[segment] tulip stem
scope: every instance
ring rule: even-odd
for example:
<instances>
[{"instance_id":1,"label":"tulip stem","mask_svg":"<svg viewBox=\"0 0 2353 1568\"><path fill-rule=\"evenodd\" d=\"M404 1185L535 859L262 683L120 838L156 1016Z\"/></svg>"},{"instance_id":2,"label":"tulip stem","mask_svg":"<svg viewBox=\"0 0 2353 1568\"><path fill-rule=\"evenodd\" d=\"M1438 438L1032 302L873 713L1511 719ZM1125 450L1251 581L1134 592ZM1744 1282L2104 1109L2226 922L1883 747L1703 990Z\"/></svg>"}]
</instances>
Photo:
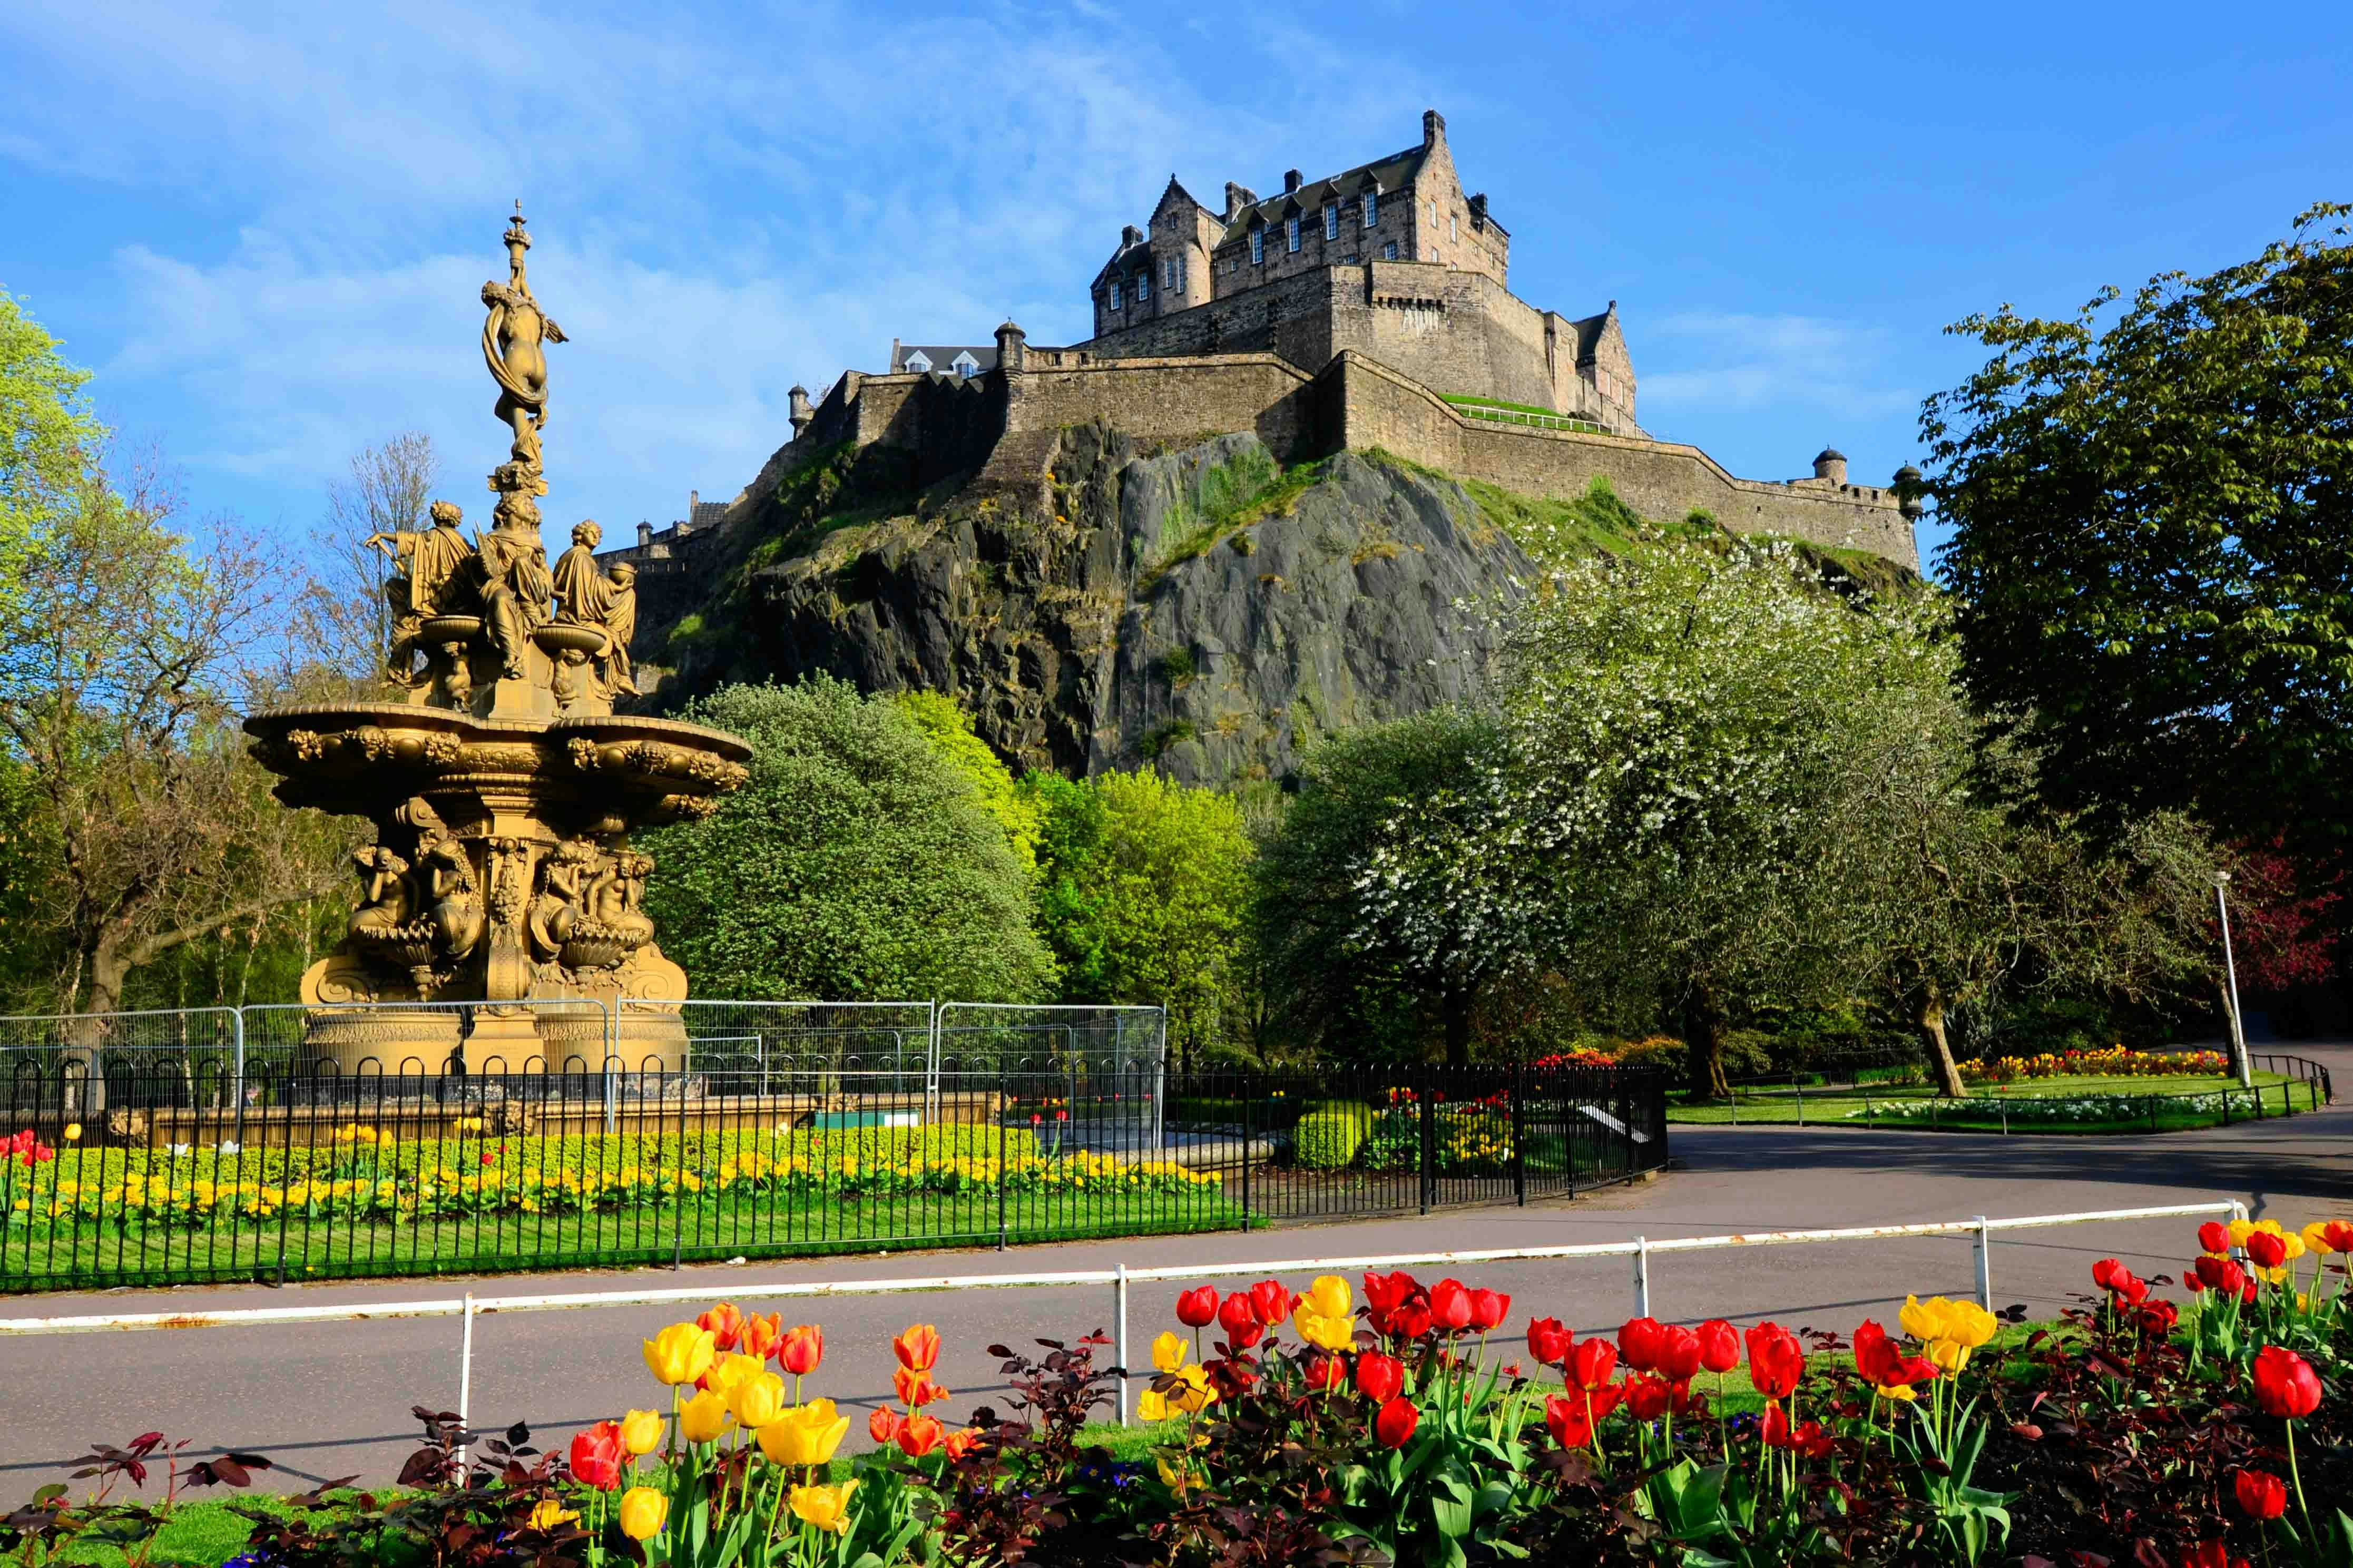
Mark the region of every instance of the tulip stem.
<instances>
[{"instance_id":1,"label":"tulip stem","mask_svg":"<svg viewBox=\"0 0 2353 1568\"><path fill-rule=\"evenodd\" d=\"M2305 1521L2306 1538L2313 1538L2313 1528L2302 1487L2294 1440L2294 1420L2290 1418L2284 1421L2286 1436L2286 1449L2292 1482L2295 1492L2299 1513Z\"/></svg>"}]
</instances>

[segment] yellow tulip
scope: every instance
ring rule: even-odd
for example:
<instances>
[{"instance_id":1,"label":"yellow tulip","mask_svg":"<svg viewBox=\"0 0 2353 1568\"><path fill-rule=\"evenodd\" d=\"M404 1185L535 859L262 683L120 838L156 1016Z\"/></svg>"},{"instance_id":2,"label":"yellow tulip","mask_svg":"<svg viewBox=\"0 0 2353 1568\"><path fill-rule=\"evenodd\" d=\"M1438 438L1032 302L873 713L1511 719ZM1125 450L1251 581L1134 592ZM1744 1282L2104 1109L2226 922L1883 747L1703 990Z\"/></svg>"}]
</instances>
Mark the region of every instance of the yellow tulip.
<instances>
[{"instance_id":1,"label":"yellow tulip","mask_svg":"<svg viewBox=\"0 0 2353 1568\"><path fill-rule=\"evenodd\" d=\"M1160 1480L1179 1499L1183 1498L1195 1480L1188 1463L1174 1467L1166 1458L1155 1456L1155 1463Z\"/></svg>"},{"instance_id":2,"label":"yellow tulip","mask_svg":"<svg viewBox=\"0 0 2353 1568\"><path fill-rule=\"evenodd\" d=\"M69 1123L63 1129L61 1136L64 1142L78 1142L81 1139L83 1132L82 1125L79 1121Z\"/></svg>"},{"instance_id":3,"label":"yellow tulip","mask_svg":"<svg viewBox=\"0 0 2353 1568\"><path fill-rule=\"evenodd\" d=\"M632 1456L641 1456L659 1446L663 1436L664 1419L658 1412L650 1410L631 1410L627 1413L619 1424L623 1446Z\"/></svg>"},{"instance_id":4,"label":"yellow tulip","mask_svg":"<svg viewBox=\"0 0 2353 1568\"><path fill-rule=\"evenodd\" d=\"M1946 1298L1936 1297L1925 1303L1913 1295L1907 1295L1906 1302L1899 1310L1899 1323L1909 1336L1925 1343L1944 1337L1947 1314L1951 1304Z\"/></svg>"},{"instance_id":5,"label":"yellow tulip","mask_svg":"<svg viewBox=\"0 0 2353 1568\"><path fill-rule=\"evenodd\" d=\"M660 1531L666 1521L669 1500L664 1494L649 1487L639 1486L632 1488L622 1496L617 1510L618 1521L625 1534L631 1539L640 1541L649 1539Z\"/></svg>"},{"instance_id":6,"label":"yellow tulip","mask_svg":"<svg viewBox=\"0 0 2353 1568\"><path fill-rule=\"evenodd\" d=\"M562 1523L576 1521L580 1517L577 1511L565 1510L557 1500L548 1499L540 1501L534 1508L529 1519L528 1527L533 1530L543 1531L552 1530Z\"/></svg>"},{"instance_id":7,"label":"yellow tulip","mask_svg":"<svg viewBox=\"0 0 2353 1568\"><path fill-rule=\"evenodd\" d=\"M1167 1403L1185 1414L1197 1414L1216 1398L1216 1393L1209 1385L1205 1369L1198 1365L1187 1365L1177 1370L1175 1375L1181 1380L1180 1385L1166 1396Z\"/></svg>"},{"instance_id":8,"label":"yellow tulip","mask_svg":"<svg viewBox=\"0 0 2353 1568\"><path fill-rule=\"evenodd\" d=\"M2228 1223L2227 1229L2230 1245L2234 1247L2243 1247L2248 1237L2262 1226L2255 1223L2243 1219L2235 1219Z\"/></svg>"},{"instance_id":9,"label":"yellow tulip","mask_svg":"<svg viewBox=\"0 0 2353 1568\"><path fill-rule=\"evenodd\" d=\"M1338 1352L1348 1350L1354 1342L1354 1319L1347 1316L1332 1317L1317 1313L1303 1301L1294 1313L1293 1324L1302 1338L1311 1344L1328 1351Z\"/></svg>"},{"instance_id":10,"label":"yellow tulip","mask_svg":"<svg viewBox=\"0 0 2353 1568\"><path fill-rule=\"evenodd\" d=\"M1908 1384L1878 1386L1877 1392L1881 1396L1891 1400L1908 1403L1915 1401L1916 1396L1914 1387Z\"/></svg>"},{"instance_id":11,"label":"yellow tulip","mask_svg":"<svg viewBox=\"0 0 2353 1568\"><path fill-rule=\"evenodd\" d=\"M731 1397L734 1390L744 1383L761 1374L765 1370L765 1363L763 1358L731 1352L717 1356L704 1383L708 1389Z\"/></svg>"},{"instance_id":12,"label":"yellow tulip","mask_svg":"<svg viewBox=\"0 0 2353 1568\"><path fill-rule=\"evenodd\" d=\"M1138 1418L1147 1423L1157 1423L1172 1419L1183 1413L1163 1395L1147 1387L1139 1394L1137 1406Z\"/></svg>"},{"instance_id":13,"label":"yellow tulip","mask_svg":"<svg viewBox=\"0 0 2353 1568\"><path fill-rule=\"evenodd\" d=\"M1350 1285L1341 1277L1327 1275L1316 1278L1302 1299L1318 1316L1348 1320L1353 1314L1353 1297Z\"/></svg>"},{"instance_id":14,"label":"yellow tulip","mask_svg":"<svg viewBox=\"0 0 2353 1568\"><path fill-rule=\"evenodd\" d=\"M776 1373L760 1373L744 1378L735 1385L728 1396L730 1408L740 1424L748 1428L762 1428L777 1420L785 1409L783 1381Z\"/></svg>"},{"instance_id":15,"label":"yellow tulip","mask_svg":"<svg viewBox=\"0 0 2353 1568\"><path fill-rule=\"evenodd\" d=\"M2292 1262L2306 1255L2308 1247L2300 1234L2283 1234L2281 1238L2284 1249L2284 1261Z\"/></svg>"},{"instance_id":16,"label":"yellow tulip","mask_svg":"<svg viewBox=\"0 0 2353 1568\"><path fill-rule=\"evenodd\" d=\"M1965 1367L1969 1358L1971 1346L1953 1339L1940 1338L1925 1342L1924 1357L1947 1375L1956 1374Z\"/></svg>"},{"instance_id":17,"label":"yellow tulip","mask_svg":"<svg viewBox=\"0 0 2353 1568\"><path fill-rule=\"evenodd\" d=\"M794 1515L818 1530L846 1535L850 1529L849 1499L859 1482L851 1479L835 1487L795 1487L789 1494L788 1504Z\"/></svg>"},{"instance_id":18,"label":"yellow tulip","mask_svg":"<svg viewBox=\"0 0 2353 1568\"><path fill-rule=\"evenodd\" d=\"M653 1340L643 1342L646 1363L657 1380L673 1386L692 1384L709 1371L716 1352L713 1334L690 1321L667 1326Z\"/></svg>"},{"instance_id":19,"label":"yellow tulip","mask_svg":"<svg viewBox=\"0 0 2353 1568\"><path fill-rule=\"evenodd\" d=\"M2314 1221L2303 1227L2300 1237L2307 1250L2317 1256L2326 1256L2334 1251L2326 1239L2327 1221Z\"/></svg>"},{"instance_id":20,"label":"yellow tulip","mask_svg":"<svg viewBox=\"0 0 2353 1568\"><path fill-rule=\"evenodd\" d=\"M1174 1331L1163 1331L1151 1344L1151 1360L1155 1370L1162 1373L1174 1373L1186 1363L1189 1348L1188 1342Z\"/></svg>"},{"instance_id":21,"label":"yellow tulip","mask_svg":"<svg viewBox=\"0 0 2353 1568\"><path fill-rule=\"evenodd\" d=\"M680 1413L680 1435L689 1443L709 1443L716 1440L725 1429L731 1418L726 1398L714 1390L704 1390L685 1402Z\"/></svg>"},{"instance_id":22,"label":"yellow tulip","mask_svg":"<svg viewBox=\"0 0 2353 1568\"><path fill-rule=\"evenodd\" d=\"M1973 1349L1987 1343L1999 1330L1999 1321L1992 1313L1970 1301L1957 1300L1946 1303L1946 1321L1942 1337Z\"/></svg>"},{"instance_id":23,"label":"yellow tulip","mask_svg":"<svg viewBox=\"0 0 2353 1568\"><path fill-rule=\"evenodd\" d=\"M849 1417L838 1415L835 1403L828 1399L818 1399L787 1410L758 1429L758 1440L763 1452L776 1464L804 1467L829 1463L849 1428Z\"/></svg>"}]
</instances>

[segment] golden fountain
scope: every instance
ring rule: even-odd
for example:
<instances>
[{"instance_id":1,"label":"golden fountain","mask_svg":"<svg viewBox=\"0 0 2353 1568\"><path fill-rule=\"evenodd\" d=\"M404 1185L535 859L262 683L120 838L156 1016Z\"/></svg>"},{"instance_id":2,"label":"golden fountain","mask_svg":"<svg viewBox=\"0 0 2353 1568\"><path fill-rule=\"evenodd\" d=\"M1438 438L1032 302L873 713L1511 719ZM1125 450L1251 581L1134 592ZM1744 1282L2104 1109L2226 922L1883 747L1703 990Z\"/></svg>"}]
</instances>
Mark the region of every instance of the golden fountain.
<instances>
[{"instance_id":1,"label":"golden fountain","mask_svg":"<svg viewBox=\"0 0 2353 1568\"><path fill-rule=\"evenodd\" d=\"M482 355L500 389L496 413L511 435L509 458L491 472L492 526L467 540L458 506L433 501L429 527L372 537L396 564L385 588L396 620L383 676L398 700L278 707L247 720L255 757L283 778L275 792L285 804L371 818L376 841L354 852L362 895L343 943L302 976L307 1060L391 1071L604 1063L608 1016L624 1067L682 1067L685 973L660 952L642 901L653 862L628 843L633 828L706 816L746 778L744 742L701 726L614 713L615 698L635 694L628 653L636 595L628 569L598 567L596 524L583 521L551 570L539 531L547 384L544 344L566 340L530 291L523 258L531 243L519 205L504 234L511 276L483 285ZM472 1007L417 1007L418 1002L472 1003Z\"/></svg>"}]
</instances>

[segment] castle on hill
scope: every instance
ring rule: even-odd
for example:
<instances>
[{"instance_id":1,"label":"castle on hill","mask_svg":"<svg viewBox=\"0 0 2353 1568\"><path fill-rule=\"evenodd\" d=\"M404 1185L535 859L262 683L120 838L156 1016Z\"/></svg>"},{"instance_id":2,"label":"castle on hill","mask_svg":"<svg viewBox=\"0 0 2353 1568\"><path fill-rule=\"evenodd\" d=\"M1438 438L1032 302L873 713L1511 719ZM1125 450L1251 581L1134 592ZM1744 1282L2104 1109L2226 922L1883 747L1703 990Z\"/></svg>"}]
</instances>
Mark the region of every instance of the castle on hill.
<instances>
[{"instance_id":1,"label":"castle on hill","mask_svg":"<svg viewBox=\"0 0 2353 1568\"><path fill-rule=\"evenodd\" d=\"M1483 194L1464 195L1439 112L1428 110L1418 145L1310 183L1293 169L1269 197L1229 182L1219 210L1206 208L1172 176L1143 228L1130 226L1089 285L1093 336L1064 348L1036 346L1008 320L987 344L893 345L885 372L845 371L819 399L791 388L791 438L717 518L659 532L641 527L638 544L602 557L634 561L649 593L691 574L700 544L756 508L795 468L847 442L895 449L903 473L920 487L962 477L979 493L1048 503L1060 431L1097 420L1145 444L1189 444L1209 434L1251 431L1286 464L1377 447L1434 468L1520 492L1572 500L1603 479L1642 516L1675 521L1701 511L1735 532L1778 534L1878 554L1916 572L1915 469L1904 468L1886 485L1851 482L1844 456L1826 447L1805 477L1775 481L1737 479L1696 447L1654 437L1636 422L1636 377L1614 300L1600 313L1573 319L1525 303L1508 289L1509 237Z\"/></svg>"}]
</instances>

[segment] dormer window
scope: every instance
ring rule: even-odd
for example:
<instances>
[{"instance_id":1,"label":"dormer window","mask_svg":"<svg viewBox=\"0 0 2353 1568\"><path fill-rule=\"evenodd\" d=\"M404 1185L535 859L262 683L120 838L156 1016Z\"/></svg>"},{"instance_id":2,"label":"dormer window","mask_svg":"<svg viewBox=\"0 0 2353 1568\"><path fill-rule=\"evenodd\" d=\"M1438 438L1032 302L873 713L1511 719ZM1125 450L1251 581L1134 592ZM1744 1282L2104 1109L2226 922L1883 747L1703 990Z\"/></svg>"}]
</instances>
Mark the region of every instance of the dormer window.
<instances>
[{"instance_id":1,"label":"dormer window","mask_svg":"<svg viewBox=\"0 0 2353 1568\"><path fill-rule=\"evenodd\" d=\"M1324 237L1326 241L1336 240L1339 231L1339 210L1336 203L1327 203L1324 209Z\"/></svg>"},{"instance_id":2,"label":"dormer window","mask_svg":"<svg viewBox=\"0 0 2353 1568\"><path fill-rule=\"evenodd\" d=\"M932 369L932 364L927 356L917 351L909 353L904 359L902 367L905 372L915 374L928 374Z\"/></svg>"},{"instance_id":3,"label":"dormer window","mask_svg":"<svg viewBox=\"0 0 2353 1568\"><path fill-rule=\"evenodd\" d=\"M1363 226L1368 228L1375 226L1377 221L1377 192L1367 189L1362 196Z\"/></svg>"},{"instance_id":4,"label":"dormer window","mask_svg":"<svg viewBox=\"0 0 2353 1568\"><path fill-rule=\"evenodd\" d=\"M979 364L968 350L959 353L950 365L959 377L968 378L978 373Z\"/></svg>"},{"instance_id":5,"label":"dormer window","mask_svg":"<svg viewBox=\"0 0 2353 1568\"><path fill-rule=\"evenodd\" d=\"M1262 228L1254 226L1250 233L1250 256L1252 265L1262 265L1264 260L1264 232Z\"/></svg>"},{"instance_id":6,"label":"dormer window","mask_svg":"<svg viewBox=\"0 0 2353 1568\"><path fill-rule=\"evenodd\" d=\"M1300 220L1297 215L1293 214L1285 219L1286 248L1288 252L1297 252L1301 247L1301 232Z\"/></svg>"}]
</instances>

